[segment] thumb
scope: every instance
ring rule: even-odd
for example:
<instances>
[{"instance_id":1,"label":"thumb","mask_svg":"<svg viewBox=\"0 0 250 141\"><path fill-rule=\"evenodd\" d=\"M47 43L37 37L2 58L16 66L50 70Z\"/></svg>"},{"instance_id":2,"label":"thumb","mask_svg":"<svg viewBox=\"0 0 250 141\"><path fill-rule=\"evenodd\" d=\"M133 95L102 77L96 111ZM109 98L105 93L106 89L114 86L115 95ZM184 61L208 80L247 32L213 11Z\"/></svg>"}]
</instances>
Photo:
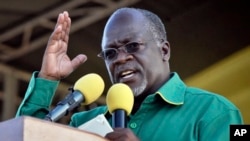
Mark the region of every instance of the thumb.
<instances>
[{"instance_id":1,"label":"thumb","mask_svg":"<svg viewBox=\"0 0 250 141\"><path fill-rule=\"evenodd\" d=\"M85 62L86 62L87 58L87 56L83 54L80 54L78 55L74 58L72 59L71 63L74 70L79 67L79 66Z\"/></svg>"}]
</instances>

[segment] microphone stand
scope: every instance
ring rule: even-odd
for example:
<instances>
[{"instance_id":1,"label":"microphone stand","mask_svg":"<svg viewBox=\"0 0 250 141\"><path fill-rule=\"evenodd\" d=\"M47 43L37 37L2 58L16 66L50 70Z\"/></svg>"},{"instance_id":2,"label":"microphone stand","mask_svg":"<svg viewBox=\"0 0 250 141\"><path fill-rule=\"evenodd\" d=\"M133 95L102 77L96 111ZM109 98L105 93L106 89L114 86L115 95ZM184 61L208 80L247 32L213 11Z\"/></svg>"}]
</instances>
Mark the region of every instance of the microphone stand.
<instances>
[{"instance_id":1,"label":"microphone stand","mask_svg":"<svg viewBox=\"0 0 250 141\"><path fill-rule=\"evenodd\" d=\"M119 127L124 128L128 127L127 126L126 112L124 110L118 109L113 113L112 120L112 124L113 128Z\"/></svg>"}]
</instances>

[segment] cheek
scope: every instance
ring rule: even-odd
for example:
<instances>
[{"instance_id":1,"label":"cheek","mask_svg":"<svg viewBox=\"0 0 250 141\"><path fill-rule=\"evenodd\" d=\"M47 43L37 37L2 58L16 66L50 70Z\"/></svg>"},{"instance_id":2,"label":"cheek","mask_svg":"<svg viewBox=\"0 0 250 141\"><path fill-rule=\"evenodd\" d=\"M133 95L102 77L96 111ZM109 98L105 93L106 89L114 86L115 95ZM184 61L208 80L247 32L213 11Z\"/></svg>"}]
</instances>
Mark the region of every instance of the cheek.
<instances>
[{"instance_id":1,"label":"cheek","mask_svg":"<svg viewBox=\"0 0 250 141\"><path fill-rule=\"evenodd\" d=\"M150 81L151 76L152 74L151 75L154 66L152 66L154 62L154 60L153 62L150 58L140 57L139 59L138 57L137 64L138 62L138 67L140 70L142 79L147 79L145 80ZM156 67L155 69L157 69Z\"/></svg>"},{"instance_id":2,"label":"cheek","mask_svg":"<svg viewBox=\"0 0 250 141\"><path fill-rule=\"evenodd\" d=\"M112 74L113 71L113 69L112 65L108 64L110 63L105 62L107 71L108 71L109 76L112 83L114 82L113 76L113 72Z\"/></svg>"},{"instance_id":3,"label":"cheek","mask_svg":"<svg viewBox=\"0 0 250 141\"><path fill-rule=\"evenodd\" d=\"M147 79L148 82L152 81L154 77L154 75L156 75L159 70L160 68L161 70L161 66L162 64L158 62L162 59L158 56L150 55L151 56L147 58L143 57L145 58L140 58L140 64L143 70L142 72L145 78L143 79Z\"/></svg>"}]
</instances>

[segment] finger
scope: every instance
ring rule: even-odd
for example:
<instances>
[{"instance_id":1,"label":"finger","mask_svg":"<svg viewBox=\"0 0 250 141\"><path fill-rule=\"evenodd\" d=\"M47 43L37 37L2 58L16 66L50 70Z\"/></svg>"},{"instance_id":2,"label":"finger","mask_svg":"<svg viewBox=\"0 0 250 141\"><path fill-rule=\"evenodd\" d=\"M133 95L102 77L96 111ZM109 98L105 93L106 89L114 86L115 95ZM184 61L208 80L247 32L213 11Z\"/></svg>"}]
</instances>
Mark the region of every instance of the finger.
<instances>
[{"instance_id":1,"label":"finger","mask_svg":"<svg viewBox=\"0 0 250 141\"><path fill-rule=\"evenodd\" d=\"M117 140L122 138L122 134L116 132L112 132L107 134L106 134L105 138L109 139L110 140Z\"/></svg>"},{"instance_id":2,"label":"finger","mask_svg":"<svg viewBox=\"0 0 250 141\"><path fill-rule=\"evenodd\" d=\"M62 13L61 12L58 16L57 22L54 29L53 33L51 35L49 40L59 40L61 38L62 24L64 18Z\"/></svg>"},{"instance_id":3,"label":"finger","mask_svg":"<svg viewBox=\"0 0 250 141\"><path fill-rule=\"evenodd\" d=\"M66 25L65 24L66 30L66 34L69 34L71 25L71 20L67 11L65 11L64 14L65 23Z\"/></svg>"},{"instance_id":4,"label":"finger","mask_svg":"<svg viewBox=\"0 0 250 141\"><path fill-rule=\"evenodd\" d=\"M71 19L70 21L69 15L67 11L64 11L63 14L64 18L62 19L64 20L62 24L62 31L61 40L62 40L67 43L69 39L69 34L71 23Z\"/></svg>"},{"instance_id":5,"label":"finger","mask_svg":"<svg viewBox=\"0 0 250 141\"><path fill-rule=\"evenodd\" d=\"M69 17L68 11L64 11L63 13L65 17L65 20L68 16Z\"/></svg>"},{"instance_id":6,"label":"finger","mask_svg":"<svg viewBox=\"0 0 250 141\"><path fill-rule=\"evenodd\" d=\"M54 40L60 40L60 39L62 35L62 26L60 25L56 27L51 36L51 39Z\"/></svg>"},{"instance_id":7,"label":"finger","mask_svg":"<svg viewBox=\"0 0 250 141\"><path fill-rule=\"evenodd\" d=\"M55 29L52 34L51 34L48 42L48 46L50 46L56 44L56 41L57 43L60 39L62 27L60 26L59 26L56 28Z\"/></svg>"},{"instance_id":8,"label":"finger","mask_svg":"<svg viewBox=\"0 0 250 141\"><path fill-rule=\"evenodd\" d=\"M58 16L56 26L55 24L55 29L56 29L60 26L62 26L64 19L64 17L62 13L61 12Z\"/></svg>"},{"instance_id":9,"label":"finger","mask_svg":"<svg viewBox=\"0 0 250 141\"><path fill-rule=\"evenodd\" d=\"M65 41L68 42L69 38L70 31L71 27L71 20L69 16L67 19L66 33L67 36L65 36Z\"/></svg>"},{"instance_id":10,"label":"finger","mask_svg":"<svg viewBox=\"0 0 250 141\"><path fill-rule=\"evenodd\" d=\"M68 23L67 24L68 18L69 18L65 12L63 14L63 22L62 23L63 31L66 32Z\"/></svg>"},{"instance_id":11,"label":"finger","mask_svg":"<svg viewBox=\"0 0 250 141\"><path fill-rule=\"evenodd\" d=\"M73 58L71 62L72 64L72 66L74 70L79 67L79 66L85 62L86 62L87 58L87 56L83 54L80 54L78 55L74 58Z\"/></svg>"}]
</instances>

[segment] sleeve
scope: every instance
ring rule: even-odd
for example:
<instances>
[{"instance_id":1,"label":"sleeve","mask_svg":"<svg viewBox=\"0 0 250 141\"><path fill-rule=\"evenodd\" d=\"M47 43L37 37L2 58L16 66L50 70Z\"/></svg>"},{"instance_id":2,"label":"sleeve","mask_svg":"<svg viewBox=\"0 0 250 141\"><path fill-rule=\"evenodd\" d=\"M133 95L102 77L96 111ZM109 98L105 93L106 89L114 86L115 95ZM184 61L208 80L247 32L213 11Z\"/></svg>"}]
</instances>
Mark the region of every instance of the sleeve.
<instances>
[{"instance_id":1,"label":"sleeve","mask_svg":"<svg viewBox=\"0 0 250 141\"><path fill-rule=\"evenodd\" d=\"M50 105L51 105L53 97L54 97L57 86L58 88L59 81L52 81L40 78L36 78L38 72L34 72L30 80L27 90L23 99L17 110L16 117L24 115L27 115L39 118L44 118L47 113L48 113Z\"/></svg>"},{"instance_id":2,"label":"sleeve","mask_svg":"<svg viewBox=\"0 0 250 141\"><path fill-rule=\"evenodd\" d=\"M199 138L200 141L229 141L230 139L230 125L235 124L243 124L243 119L241 114L239 110L231 110L219 115L207 122L205 123L203 127L201 127Z\"/></svg>"}]
</instances>

